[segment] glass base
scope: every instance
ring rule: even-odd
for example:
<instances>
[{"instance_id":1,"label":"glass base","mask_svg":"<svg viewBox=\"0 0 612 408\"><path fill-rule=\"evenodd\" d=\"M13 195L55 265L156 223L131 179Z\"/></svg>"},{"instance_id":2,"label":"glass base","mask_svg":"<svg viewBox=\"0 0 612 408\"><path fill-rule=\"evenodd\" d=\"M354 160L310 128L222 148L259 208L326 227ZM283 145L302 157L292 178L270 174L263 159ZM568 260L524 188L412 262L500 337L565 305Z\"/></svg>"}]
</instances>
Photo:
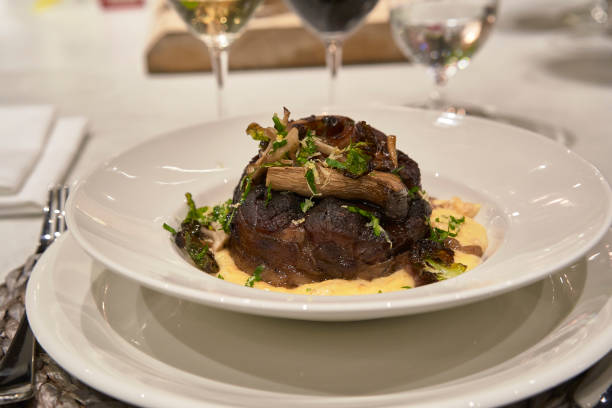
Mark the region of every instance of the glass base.
<instances>
[{"instance_id":1,"label":"glass base","mask_svg":"<svg viewBox=\"0 0 612 408\"><path fill-rule=\"evenodd\" d=\"M435 106L430 102L422 104L410 106L431 110L438 110L451 113L458 115L465 115L479 117L523 128L530 131L537 133L569 147L575 143L576 138L574 134L565 128L544 121L534 120L524 117L505 114L497 112L495 108L461 103L445 103L441 108L436 102Z\"/></svg>"}]
</instances>

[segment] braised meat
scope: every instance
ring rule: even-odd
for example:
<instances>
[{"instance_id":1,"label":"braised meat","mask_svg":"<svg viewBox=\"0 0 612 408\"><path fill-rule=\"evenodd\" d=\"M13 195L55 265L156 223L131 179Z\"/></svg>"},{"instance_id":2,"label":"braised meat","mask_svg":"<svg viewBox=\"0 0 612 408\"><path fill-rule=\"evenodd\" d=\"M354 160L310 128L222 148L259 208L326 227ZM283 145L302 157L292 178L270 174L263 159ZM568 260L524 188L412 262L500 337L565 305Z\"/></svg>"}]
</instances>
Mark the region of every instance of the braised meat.
<instances>
[{"instance_id":1,"label":"braised meat","mask_svg":"<svg viewBox=\"0 0 612 408\"><path fill-rule=\"evenodd\" d=\"M371 279L388 275L401 268L412 272L417 282L425 283L430 277L420 266L425 258L433 257L447 263L448 258L452 262L452 251L429 239L430 228L427 221L431 212L430 204L417 192L420 187L420 173L417 163L402 152L395 150L395 141L390 142L387 136L363 122L355 123L352 119L339 116L314 116L288 123L287 131L297 127L299 140L303 142L309 131L314 131L320 143L340 150L361 142L361 150L371 158L367 165L367 176L378 173L387 175L400 184L404 192L403 196L394 196L390 200L406 200L400 213L394 211L390 213L384 204L360 195L358 199L347 199L341 192L322 194L330 182L325 173L328 169L319 169L320 181L307 184L304 180L305 169L300 167L269 167L267 180L261 177L249 181L249 189L244 188L244 180L234 191L233 202L238 205L231 223L229 246L232 256L238 267L247 272L263 265L262 280L276 286L293 287L303 284L331 279ZM296 169L300 185L278 191L270 180L271 168L281 175L283 169ZM358 177L345 171L345 176L357 180L365 180L366 174ZM302 207L307 196L311 203L305 212ZM320 191L316 194L308 190L318 186ZM243 181L249 170L248 165L243 175ZM258 160L257 155L250 164ZM380 228L376 229L374 219Z\"/></svg>"},{"instance_id":2,"label":"braised meat","mask_svg":"<svg viewBox=\"0 0 612 408\"><path fill-rule=\"evenodd\" d=\"M401 221L386 221L378 208L365 202L357 203L330 197L321 198L305 215L299 208L303 198L291 192L273 192L267 204L267 188L260 184L253 187L237 211L232 221L229 246L233 259L242 270L252 271L259 265L266 266L261 276L263 280L276 286L294 287L306 283L334 279L371 279L389 274L418 260L414 257L400 259L401 266L396 261L396 255L406 252L415 253L417 258L423 258L425 254L418 253L430 231L425 221L431 211L428 203L419 198L412 200L409 215ZM382 226L387 232L392 245L381 236L376 236L371 228L367 226L368 220L360 215L346 210L345 205L356 205L382 217ZM242 193L237 187L233 200L239 200Z\"/></svg>"}]
</instances>

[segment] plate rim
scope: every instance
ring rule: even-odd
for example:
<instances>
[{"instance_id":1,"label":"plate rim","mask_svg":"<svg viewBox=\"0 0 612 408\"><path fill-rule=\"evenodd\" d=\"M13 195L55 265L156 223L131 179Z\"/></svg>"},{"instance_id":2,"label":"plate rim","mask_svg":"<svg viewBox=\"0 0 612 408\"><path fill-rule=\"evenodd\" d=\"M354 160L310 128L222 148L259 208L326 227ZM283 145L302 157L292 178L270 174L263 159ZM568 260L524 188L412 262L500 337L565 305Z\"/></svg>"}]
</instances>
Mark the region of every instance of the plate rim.
<instances>
[{"instance_id":1,"label":"plate rim","mask_svg":"<svg viewBox=\"0 0 612 408\"><path fill-rule=\"evenodd\" d=\"M515 276L510 285L506 282L499 282L482 287L464 289L453 295L449 293L440 293L418 298L389 299L389 295L400 293L396 292L372 295L347 296L334 296L334 298L353 298L354 302L336 302L323 300L324 296L318 296L316 302L308 301L314 296L308 295L292 294L293 301L287 301L280 298L280 294L269 292L269 299L250 298L248 313L269 316L277 316L305 320L321 320L319 315L325 313L358 313L378 311L388 311L390 301L394 302L393 309L398 312L379 317L387 317L419 313L436 310L476 301L526 286L561 268L565 267L579 259L602 239L612 222L612 204L605 215L605 221L595 234L591 234L581 252L574 253L557 261L556 266L542 269L539 273ZM91 256L115 271L147 287L168 294L211 306L224 308L230 310L247 312L244 307L244 296L196 289L174 282L161 282L115 262L97 249L84 237L73 217L76 196L92 176L100 171L113 161L138 150L145 146L174 135L214 124L239 120L247 121L253 117L268 115L268 113L257 112L250 114L244 114L205 122L166 132L138 144L107 159L97 166L81 179L75 181L66 205L66 220L79 245ZM570 149L535 132L508 124L478 117L468 116L460 119L492 124L535 136L550 146L574 157L598 179L608 203L612 203L612 190L610 185L597 167ZM407 107L379 105L375 106L341 106L314 108L310 111L317 112L348 110L346 111L417 112L424 114L436 114L429 110ZM332 318L333 321L348 320L359 320L364 318ZM306 107L301 107L295 111L306 111ZM350 305L351 311L345 310Z\"/></svg>"},{"instance_id":2,"label":"plate rim","mask_svg":"<svg viewBox=\"0 0 612 408\"><path fill-rule=\"evenodd\" d=\"M145 394L129 386L126 382L103 371L102 374L91 369L81 356L72 354L62 347L62 342L45 330L46 321L39 311L46 308L38 302L40 290L48 290L49 285L43 285L45 277L49 280L52 273L58 273L56 266L48 259L54 258L71 239L75 249L83 251L69 231L58 239L42 256L33 271L31 280L26 289L26 311L33 331L43 347L65 369L88 385L116 398L135 404L148 402L147 406L156 407L165 407L169 403L181 402L185 406L229 407L236 405L220 404L215 401L203 401L179 395L175 395L170 391L153 388L147 389L148 399L143 399ZM477 398L469 397L470 401L447 392L445 400L437 399L418 404L424 407L453 406L497 406L514 402L533 395L555 386L579 373L590 366L609 352L609 345L612 341L612 325L607 325L607 330L600 331L589 336L589 347L579 347L575 353L565 356L563 369L555 365L554 370L546 369L543 364L536 365L529 371L530 375L515 373L500 383L505 385L502 390L491 387L481 387ZM357 397L333 396L334 403L367 402L378 402L385 406L402 406L397 404L404 394L417 393L433 386L428 386L412 390L373 396ZM313 398L308 395L255 390L263 394L287 396L298 398ZM603 310L610 310L612 298L608 298L598 314L590 320L599 319ZM229 389L250 391L246 387L231 385L210 380ZM489 377L474 380L475 386L489 378L503 375L508 368ZM576 309L582 302L589 301L581 296L571 310ZM166 364L137 350L133 350L160 364ZM612 244L612 229L606 239L608 245ZM384 397L395 397L391 402L379 401ZM441 384L452 389L454 385L452 381ZM105 330L113 332L105 320L101 317L105 325ZM85 298L79 295L79 304L82 305ZM541 344L541 340L529 348L534 348ZM92 265L96 263L95 259L90 258ZM78 308L78 314L82 314L82 308ZM91 269L85 273L91 276ZM612 269L612 265L608 264L607 268ZM125 345L131 347L126 341ZM137 287L139 282L134 282Z\"/></svg>"}]
</instances>

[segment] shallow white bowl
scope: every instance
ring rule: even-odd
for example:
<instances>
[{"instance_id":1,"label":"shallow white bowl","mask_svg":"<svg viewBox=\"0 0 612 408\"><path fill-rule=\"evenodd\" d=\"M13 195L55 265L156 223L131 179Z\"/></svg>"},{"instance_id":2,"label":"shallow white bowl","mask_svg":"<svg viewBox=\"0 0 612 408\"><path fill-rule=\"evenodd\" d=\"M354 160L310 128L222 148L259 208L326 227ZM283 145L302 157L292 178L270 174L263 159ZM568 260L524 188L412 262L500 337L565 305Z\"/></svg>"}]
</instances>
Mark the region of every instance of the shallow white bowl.
<instances>
[{"instance_id":1,"label":"shallow white bowl","mask_svg":"<svg viewBox=\"0 0 612 408\"><path fill-rule=\"evenodd\" d=\"M547 389L577 374L607 353L612 343L612 259L612 233L576 263L530 286L468 305L430 313L361 322L311 322L260 317L216 309L152 291L90 259L68 233L44 253L32 274L26 293L27 315L37 340L61 366L96 389L141 407L222 407L309 408L417 407L421 408L498 407Z\"/></svg>"},{"instance_id":2,"label":"shallow white bowl","mask_svg":"<svg viewBox=\"0 0 612 408\"><path fill-rule=\"evenodd\" d=\"M401 108L374 108L370 109L335 109L329 113L345 114L356 120L365 120L378 129L398 136L398 147L419 163L423 176L423 186L433 197L448 198L454 195L483 204L478 220L487 228L491 244L482 265L456 278L410 290L376 295L325 297L271 293L225 282L205 274L185 261L162 226L164 222L174 225L185 216L184 192L191 191L199 205L218 203L230 197L246 163L256 152L256 143L243 133L249 122L270 123L271 115L258 115L224 120L174 132L141 145L111 160L78 183L67 204L68 224L78 243L92 256L110 268L146 286L180 297L217 307L254 314L312 320L354 320L395 316L438 309L489 297L533 282L577 259L601 238L612 218L612 192L597 169L564 147L536 134L491 121ZM294 112L295 118L318 112Z\"/></svg>"}]
</instances>

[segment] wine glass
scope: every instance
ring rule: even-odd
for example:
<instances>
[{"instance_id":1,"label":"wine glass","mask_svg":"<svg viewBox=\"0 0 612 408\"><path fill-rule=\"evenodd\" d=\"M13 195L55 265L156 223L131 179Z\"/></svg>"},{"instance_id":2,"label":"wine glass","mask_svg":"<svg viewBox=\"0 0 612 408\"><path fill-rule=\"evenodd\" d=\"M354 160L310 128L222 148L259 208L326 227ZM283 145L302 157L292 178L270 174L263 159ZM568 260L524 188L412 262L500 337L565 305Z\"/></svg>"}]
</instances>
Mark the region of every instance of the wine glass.
<instances>
[{"instance_id":1,"label":"wine glass","mask_svg":"<svg viewBox=\"0 0 612 408\"><path fill-rule=\"evenodd\" d=\"M427 66L435 81L436 87L425 107L440 110L448 110L449 106L443 96L443 89L449 78L455 75L458 70L467 68L476 51L486 40L496 19L498 0L395 0L391 2L390 21L393 38L404 54L416 62Z\"/></svg>"},{"instance_id":2,"label":"wine glass","mask_svg":"<svg viewBox=\"0 0 612 408\"><path fill-rule=\"evenodd\" d=\"M224 116L225 110L223 92L226 85L228 70L228 55L231 44L239 37L251 16L262 0L169 0L192 33L207 45L210 56L212 71L217 83L217 107L219 117Z\"/></svg>"},{"instance_id":3,"label":"wine glass","mask_svg":"<svg viewBox=\"0 0 612 408\"><path fill-rule=\"evenodd\" d=\"M328 69L330 81L329 90L329 103L334 105L335 99L336 78L342 63L342 48L343 42L350 34L356 30L379 0L285 0L289 6L302 20L324 43L326 51L326 65Z\"/></svg>"}]
</instances>

